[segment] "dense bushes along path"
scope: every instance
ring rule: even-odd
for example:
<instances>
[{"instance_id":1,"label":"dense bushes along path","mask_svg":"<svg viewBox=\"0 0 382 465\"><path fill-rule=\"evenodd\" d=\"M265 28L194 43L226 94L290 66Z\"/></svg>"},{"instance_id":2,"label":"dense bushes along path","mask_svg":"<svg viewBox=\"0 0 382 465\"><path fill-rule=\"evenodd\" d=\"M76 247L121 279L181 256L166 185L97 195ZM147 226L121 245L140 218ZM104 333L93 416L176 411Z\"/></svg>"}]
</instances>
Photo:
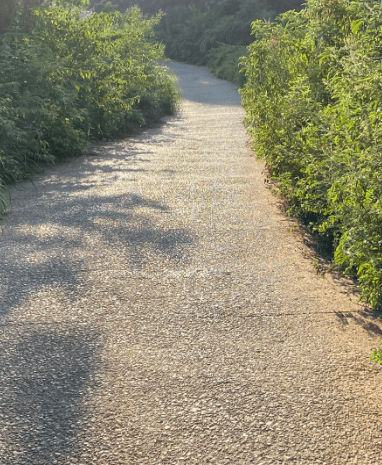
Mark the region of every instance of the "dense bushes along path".
<instances>
[{"instance_id":1,"label":"dense bushes along path","mask_svg":"<svg viewBox=\"0 0 382 465\"><path fill-rule=\"evenodd\" d=\"M14 192L14 210L7 218L0 243L1 302L0 455L1 465L31 464L209 464L375 464L381 460L381 440L379 436L381 408L377 400L382 373L369 359L370 350L377 344L380 329L357 302L344 283L318 277L300 239L289 232L290 221L278 212L274 199L263 186L260 167L248 152L238 91L230 84L214 78L203 69L185 65L172 64L186 97L177 116L168 118L162 127L149 130L137 137L99 148L99 156L83 157L62 165L49 167L34 183L21 185Z\"/></svg>"},{"instance_id":2,"label":"dense bushes along path","mask_svg":"<svg viewBox=\"0 0 382 465\"><path fill-rule=\"evenodd\" d=\"M309 0L301 13L289 11L272 22L255 21L252 25L253 43L248 47L249 57L241 61L246 71L247 82L243 94L243 105L246 111L246 122L251 129L254 150L259 157L265 159L278 186L288 200L290 212L304 220L312 230L319 231L334 248L334 263L342 270L358 278L363 299L376 308L382 307L382 211L380 204L382 195L381 128L382 117L380 96L381 80L382 6L373 0L358 1L342 0Z\"/></svg>"},{"instance_id":3,"label":"dense bushes along path","mask_svg":"<svg viewBox=\"0 0 382 465\"><path fill-rule=\"evenodd\" d=\"M5 186L31 178L44 164L59 162L86 152L90 141L112 140L122 135L130 134L157 121L164 115L173 114L179 97L173 79L157 61L165 59L164 46L155 42L153 27L160 21L160 15L150 19L144 18L139 8L132 8L123 13L116 12L85 15L77 0L67 0L36 9L31 17L33 26L27 33L19 24L13 31L2 35L0 24L0 218L9 205L9 194Z\"/></svg>"}]
</instances>

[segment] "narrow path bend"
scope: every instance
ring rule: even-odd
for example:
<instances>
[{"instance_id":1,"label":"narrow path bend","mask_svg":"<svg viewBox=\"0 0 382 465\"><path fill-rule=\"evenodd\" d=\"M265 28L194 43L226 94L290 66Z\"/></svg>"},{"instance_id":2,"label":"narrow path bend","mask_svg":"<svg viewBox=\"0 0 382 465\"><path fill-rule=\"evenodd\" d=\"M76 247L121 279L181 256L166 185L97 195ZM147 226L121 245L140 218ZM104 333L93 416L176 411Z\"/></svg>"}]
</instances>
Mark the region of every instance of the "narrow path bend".
<instances>
[{"instance_id":1,"label":"narrow path bend","mask_svg":"<svg viewBox=\"0 0 382 465\"><path fill-rule=\"evenodd\" d=\"M381 370L367 360L380 337L380 329L342 282L316 275L311 259L306 259L302 240L290 232L291 222L278 211L275 198L264 188L260 165L249 154L238 92L231 84L215 79L204 69L172 63L185 97L178 115L132 139L100 148L98 156L87 156L46 170L33 185L25 183L14 190L14 209L5 222L0 243L0 465L66 465L207 464L228 465L251 464L382 464Z\"/></svg>"}]
</instances>

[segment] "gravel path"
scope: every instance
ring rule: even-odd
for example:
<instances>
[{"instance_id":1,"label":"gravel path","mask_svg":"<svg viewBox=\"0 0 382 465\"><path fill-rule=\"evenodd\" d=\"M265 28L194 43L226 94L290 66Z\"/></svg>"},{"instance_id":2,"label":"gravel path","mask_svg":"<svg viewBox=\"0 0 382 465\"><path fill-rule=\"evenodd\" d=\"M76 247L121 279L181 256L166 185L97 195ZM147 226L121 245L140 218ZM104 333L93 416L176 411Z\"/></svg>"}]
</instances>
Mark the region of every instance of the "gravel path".
<instances>
[{"instance_id":1,"label":"gravel path","mask_svg":"<svg viewBox=\"0 0 382 465\"><path fill-rule=\"evenodd\" d=\"M378 344L382 330L343 280L317 275L302 238L289 230L294 224L279 211L276 198L264 187L260 164L250 155L239 96L234 85L214 78L205 69L172 63L185 97L178 115L166 119L162 127L148 130L132 139L98 148L98 156L86 156L49 169L32 184L21 184L14 192L14 209L5 221L0 246L0 465L95 464L99 465L172 464L307 464L382 464L381 368L369 362L370 351Z\"/></svg>"}]
</instances>

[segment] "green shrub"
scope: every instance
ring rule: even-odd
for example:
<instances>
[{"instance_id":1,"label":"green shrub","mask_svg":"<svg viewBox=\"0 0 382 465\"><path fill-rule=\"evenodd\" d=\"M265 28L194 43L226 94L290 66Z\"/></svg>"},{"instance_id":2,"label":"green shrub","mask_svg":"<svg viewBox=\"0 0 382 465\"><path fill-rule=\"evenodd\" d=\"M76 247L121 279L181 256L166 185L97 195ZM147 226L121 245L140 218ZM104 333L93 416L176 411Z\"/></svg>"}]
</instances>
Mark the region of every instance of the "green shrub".
<instances>
[{"instance_id":1,"label":"green shrub","mask_svg":"<svg viewBox=\"0 0 382 465\"><path fill-rule=\"evenodd\" d=\"M323 234L334 236L335 261L346 272L357 273L363 298L374 306L382 305L382 223L381 188L382 162L381 101L382 75L381 53L382 37L382 11L379 3L369 0L353 2L346 0L309 0L305 9L298 13L288 12L272 23L254 22L252 28L255 40L249 47L249 57L241 61L248 80L242 91L246 120L257 156L265 159L281 189L289 200L291 213L311 218L311 227Z\"/></svg>"},{"instance_id":2,"label":"green shrub","mask_svg":"<svg viewBox=\"0 0 382 465\"><path fill-rule=\"evenodd\" d=\"M247 55L247 48L243 46L238 46L223 44L218 48L212 49L210 53L210 59L208 65L214 75L220 78L228 80L233 82L240 87L245 84L245 77L244 73L240 73L239 66L239 59Z\"/></svg>"},{"instance_id":3,"label":"green shrub","mask_svg":"<svg viewBox=\"0 0 382 465\"><path fill-rule=\"evenodd\" d=\"M94 14L86 18L81 19L81 8L74 2L58 2L53 6L35 10L32 29L27 33L11 32L1 35L0 63L0 187L31 177L42 164L81 154L86 149L90 139L111 139L116 133L125 134L134 128L155 121L164 114L173 112L179 97L174 77L166 67L158 65L158 60L164 60L164 46L155 42L153 28L160 20L160 15L150 19L144 19L139 9L133 8L123 14L118 12ZM5 204L0 195L0 209L4 210Z\"/></svg>"},{"instance_id":4,"label":"green shrub","mask_svg":"<svg viewBox=\"0 0 382 465\"><path fill-rule=\"evenodd\" d=\"M380 346L379 348L374 350L371 355L370 358L370 360L380 364L381 366L382 364L382 339L380 342Z\"/></svg>"}]
</instances>

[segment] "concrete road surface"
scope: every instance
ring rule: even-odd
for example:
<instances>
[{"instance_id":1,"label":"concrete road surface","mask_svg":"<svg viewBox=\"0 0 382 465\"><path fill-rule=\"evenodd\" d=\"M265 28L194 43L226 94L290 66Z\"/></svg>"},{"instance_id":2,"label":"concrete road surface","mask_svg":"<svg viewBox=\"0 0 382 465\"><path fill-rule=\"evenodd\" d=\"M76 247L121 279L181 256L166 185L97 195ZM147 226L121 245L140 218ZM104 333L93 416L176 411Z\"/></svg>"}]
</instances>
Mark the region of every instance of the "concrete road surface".
<instances>
[{"instance_id":1,"label":"concrete road surface","mask_svg":"<svg viewBox=\"0 0 382 465\"><path fill-rule=\"evenodd\" d=\"M238 90L230 83L216 79L203 68L172 63L185 97L176 116L167 118L163 125L121 142L97 147L98 155L86 156L48 168L34 183L19 184L13 191L13 210L5 220L0 245L0 465L111 465L164 464L175 465L382 464L381 368L369 362L370 351L380 342L381 328L366 308L357 304L357 297L347 282L335 276L317 274L309 251L291 221L278 209L278 199L264 185L261 165L250 155Z\"/></svg>"}]
</instances>

